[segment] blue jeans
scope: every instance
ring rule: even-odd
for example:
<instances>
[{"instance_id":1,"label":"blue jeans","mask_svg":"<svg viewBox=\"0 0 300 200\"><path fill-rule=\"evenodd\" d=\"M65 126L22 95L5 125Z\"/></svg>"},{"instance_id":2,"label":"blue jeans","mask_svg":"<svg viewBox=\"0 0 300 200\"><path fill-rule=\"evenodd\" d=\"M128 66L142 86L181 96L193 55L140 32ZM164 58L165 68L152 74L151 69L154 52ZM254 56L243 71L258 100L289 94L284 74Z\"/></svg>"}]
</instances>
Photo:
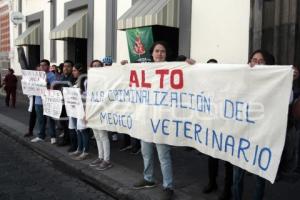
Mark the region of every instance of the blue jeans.
<instances>
[{"instance_id":1,"label":"blue jeans","mask_svg":"<svg viewBox=\"0 0 300 200\"><path fill-rule=\"evenodd\" d=\"M233 199L236 200L242 200L243 192L243 180L245 172L245 170L235 166L233 172ZM254 175L255 177L255 190L253 198L253 200L262 200L264 195L265 183L265 179L262 178L256 175Z\"/></svg>"},{"instance_id":2,"label":"blue jeans","mask_svg":"<svg viewBox=\"0 0 300 200\"><path fill-rule=\"evenodd\" d=\"M82 130L77 129L77 120L76 118L70 117L72 118L68 119L72 121L72 128L75 128L76 126L76 129L70 129L70 134L72 134L76 133L77 135L77 151L86 152L86 154L89 150L89 138L87 129L80 129Z\"/></svg>"},{"instance_id":3,"label":"blue jeans","mask_svg":"<svg viewBox=\"0 0 300 200\"><path fill-rule=\"evenodd\" d=\"M45 130L46 132L46 121L48 121L48 123L49 133L51 138L55 138L55 121L51 117L47 117L43 115L43 106L41 105L35 105L35 109L37 118L38 126L39 124L39 130L38 137L42 139L45 139L46 135Z\"/></svg>"},{"instance_id":4,"label":"blue jeans","mask_svg":"<svg viewBox=\"0 0 300 200\"><path fill-rule=\"evenodd\" d=\"M88 134L87 129L82 129L84 130L76 130L77 134L78 147L77 150L80 151L87 153L89 150L89 138Z\"/></svg>"},{"instance_id":5,"label":"blue jeans","mask_svg":"<svg viewBox=\"0 0 300 200\"><path fill-rule=\"evenodd\" d=\"M161 144L148 143L148 142L141 141L141 150L143 158L144 164L144 179L147 181L154 182L154 145L156 145L156 147L158 154L159 159L162 173L163 177L163 187L166 188L173 188L173 179L172 168L171 153L170 155L171 148L169 145Z\"/></svg>"}]
</instances>

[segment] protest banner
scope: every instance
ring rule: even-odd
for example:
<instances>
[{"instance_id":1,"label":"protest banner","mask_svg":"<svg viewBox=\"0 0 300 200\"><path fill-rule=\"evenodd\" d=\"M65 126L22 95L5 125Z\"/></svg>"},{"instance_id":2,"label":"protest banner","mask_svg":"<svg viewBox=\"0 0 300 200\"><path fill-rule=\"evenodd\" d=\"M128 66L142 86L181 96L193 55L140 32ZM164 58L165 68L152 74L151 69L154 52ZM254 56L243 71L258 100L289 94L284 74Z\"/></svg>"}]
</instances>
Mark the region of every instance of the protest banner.
<instances>
[{"instance_id":1,"label":"protest banner","mask_svg":"<svg viewBox=\"0 0 300 200\"><path fill-rule=\"evenodd\" d=\"M46 85L46 73L43 71L26 70L22 70L22 78L21 82L23 94L41 96L47 88Z\"/></svg>"},{"instance_id":2,"label":"protest banner","mask_svg":"<svg viewBox=\"0 0 300 200\"><path fill-rule=\"evenodd\" d=\"M262 177L273 183L275 179L279 164L285 140L289 100L291 93L293 72L291 66L256 66L252 68L247 65L196 64L191 66L185 63L180 63L176 63L140 64L129 64L129 66L119 66L108 68L90 69L88 73L88 89L86 111L88 127L130 134L131 136L147 142L162 143L177 146L190 146L208 155L224 160Z\"/></svg>"},{"instance_id":3,"label":"protest banner","mask_svg":"<svg viewBox=\"0 0 300 200\"><path fill-rule=\"evenodd\" d=\"M43 106L43 111L44 115L49 116L56 119L59 119L62 111L63 101L63 97L60 90L46 90L42 96Z\"/></svg>"},{"instance_id":4,"label":"protest banner","mask_svg":"<svg viewBox=\"0 0 300 200\"><path fill-rule=\"evenodd\" d=\"M84 117L84 110L83 103L81 97L80 90L79 88L63 87L63 95L67 116L76 118L83 119Z\"/></svg>"}]
</instances>

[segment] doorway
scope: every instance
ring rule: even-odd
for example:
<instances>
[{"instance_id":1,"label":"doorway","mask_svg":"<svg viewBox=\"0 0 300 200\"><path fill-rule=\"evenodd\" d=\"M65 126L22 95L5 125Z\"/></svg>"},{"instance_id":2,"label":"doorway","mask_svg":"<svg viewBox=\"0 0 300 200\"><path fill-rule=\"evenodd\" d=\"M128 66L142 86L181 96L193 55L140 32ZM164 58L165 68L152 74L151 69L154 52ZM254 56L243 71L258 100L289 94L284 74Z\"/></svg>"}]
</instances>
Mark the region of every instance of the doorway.
<instances>
[{"instance_id":1,"label":"doorway","mask_svg":"<svg viewBox=\"0 0 300 200\"><path fill-rule=\"evenodd\" d=\"M168 46L169 46L170 50L169 60L172 61L176 59L178 55L179 37L179 29L177 28L162 26L154 25L156 26L152 26L153 36L154 42L159 41L163 41L167 42Z\"/></svg>"},{"instance_id":2,"label":"doorway","mask_svg":"<svg viewBox=\"0 0 300 200\"><path fill-rule=\"evenodd\" d=\"M29 45L28 48L28 56L27 54L28 62L28 69L31 70L35 70L37 65L40 63L40 45Z\"/></svg>"},{"instance_id":3,"label":"doorway","mask_svg":"<svg viewBox=\"0 0 300 200\"><path fill-rule=\"evenodd\" d=\"M69 38L67 40L67 58L65 59L71 60L75 63L80 63L84 65L87 64L87 39Z\"/></svg>"}]
</instances>

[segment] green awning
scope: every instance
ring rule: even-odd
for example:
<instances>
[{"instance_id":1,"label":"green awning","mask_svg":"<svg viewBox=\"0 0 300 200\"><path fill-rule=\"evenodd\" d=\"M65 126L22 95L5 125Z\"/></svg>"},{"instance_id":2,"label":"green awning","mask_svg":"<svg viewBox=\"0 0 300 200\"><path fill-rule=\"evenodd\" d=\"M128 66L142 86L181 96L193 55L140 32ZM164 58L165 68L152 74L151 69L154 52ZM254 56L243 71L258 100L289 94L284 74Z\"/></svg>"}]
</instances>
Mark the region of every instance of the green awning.
<instances>
[{"instance_id":1,"label":"green awning","mask_svg":"<svg viewBox=\"0 0 300 200\"><path fill-rule=\"evenodd\" d=\"M139 27L150 26L155 25L159 25L179 28L179 0L139 0L118 19L118 29L121 30Z\"/></svg>"},{"instance_id":2,"label":"green awning","mask_svg":"<svg viewBox=\"0 0 300 200\"><path fill-rule=\"evenodd\" d=\"M64 21L61 23L50 32L50 39L59 40L61 40L69 38L83 38L87 39L87 14L88 10L84 8L84 10L77 11L73 13L66 17Z\"/></svg>"},{"instance_id":3,"label":"green awning","mask_svg":"<svg viewBox=\"0 0 300 200\"><path fill-rule=\"evenodd\" d=\"M35 23L28 27L19 37L15 39L15 45L18 46L36 45L40 45L40 27L40 23Z\"/></svg>"}]
</instances>

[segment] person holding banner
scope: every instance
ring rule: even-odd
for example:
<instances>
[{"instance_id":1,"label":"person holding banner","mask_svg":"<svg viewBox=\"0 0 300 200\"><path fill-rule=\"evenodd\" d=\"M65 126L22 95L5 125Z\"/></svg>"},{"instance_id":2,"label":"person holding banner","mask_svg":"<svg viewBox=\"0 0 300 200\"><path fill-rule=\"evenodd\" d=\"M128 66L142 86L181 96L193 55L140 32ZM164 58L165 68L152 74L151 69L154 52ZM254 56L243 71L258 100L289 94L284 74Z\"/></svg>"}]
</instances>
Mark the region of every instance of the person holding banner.
<instances>
[{"instance_id":1,"label":"person holding banner","mask_svg":"<svg viewBox=\"0 0 300 200\"><path fill-rule=\"evenodd\" d=\"M73 117L69 119L69 128L71 133L69 134L77 134L77 143L78 145L76 151L73 152L69 154L69 155L73 157L74 160L84 160L88 158L89 154L89 137L88 133L87 128L83 119L75 118L73 118ZM81 64L75 64L73 68L72 74L74 79L76 79L76 81L73 87L80 88L83 99L85 99L86 95L87 82L86 77L87 76L80 76L86 74L86 67L85 67Z\"/></svg>"},{"instance_id":2,"label":"person holding banner","mask_svg":"<svg viewBox=\"0 0 300 200\"><path fill-rule=\"evenodd\" d=\"M35 96L28 96L29 100L29 105L28 112L30 112L29 120L29 124L28 131L24 136L25 137L29 137L33 136L33 132L36 121L36 114L34 106L35 102Z\"/></svg>"},{"instance_id":3,"label":"person holding banner","mask_svg":"<svg viewBox=\"0 0 300 200\"><path fill-rule=\"evenodd\" d=\"M55 144L56 142L55 126L55 122L53 118L44 116L43 111L43 106L42 97L40 96L36 96L35 99L35 108L37 119L37 120L39 127L39 132L37 137L31 140L31 142L39 142L44 141L44 140L46 136L45 129L46 131L46 118L48 122L48 126L51 139L51 144ZM55 75L51 72L49 72L50 64L49 60L44 59L40 61L40 69L41 71L45 71L46 75L47 87L49 89L51 85L55 80Z\"/></svg>"},{"instance_id":4,"label":"person holding banner","mask_svg":"<svg viewBox=\"0 0 300 200\"><path fill-rule=\"evenodd\" d=\"M255 50L251 55L248 63L250 67L254 67L257 65L273 65L275 64L275 60L273 56L269 53L263 50ZM245 170L242 169L236 166L233 169L233 199L236 200L242 200L243 192L243 181L245 173ZM264 196L265 183L265 179L264 179L257 175L254 175L255 179L255 190L253 199L256 200L262 200Z\"/></svg>"},{"instance_id":5,"label":"person holding banner","mask_svg":"<svg viewBox=\"0 0 300 200\"><path fill-rule=\"evenodd\" d=\"M110 143L108 135L108 132L104 130L93 129L93 131L96 141L98 152L98 158L90 163L89 166L94 167L96 167L96 170L98 170L102 171L108 169L112 167L112 163L110 161ZM93 60L90 65L90 68L103 67L103 63L101 61L97 60ZM106 66L110 66L111 59L103 59L104 62L106 62Z\"/></svg>"},{"instance_id":6,"label":"person holding banner","mask_svg":"<svg viewBox=\"0 0 300 200\"><path fill-rule=\"evenodd\" d=\"M294 64L293 67L294 71L293 92L294 100L293 111L293 115L296 121L295 120L295 125L298 132L300 129L300 108L300 103L299 99L300 95L300 65L298 64ZM298 163L296 171L299 172L300 172L300 150L299 146L300 142L300 136L298 136Z\"/></svg>"},{"instance_id":7,"label":"person holding banner","mask_svg":"<svg viewBox=\"0 0 300 200\"><path fill-rule=\"evenodd\" d=\"M208 158L208 170L209 180L208 184L204 187L203 192L204 193L210 193L218 188L216 180L217 179L218 171L218 167L219 159L214 158L210 156ZM233 166L229 162L225 162L224 167L225 165L225 167L224 187L222 193L219 197L218 199L221 200L229 200L231 196L231 190L233 175ZM213 59L210 59L206 62L209 63L218 63L217 60Z\"/></svg>"},{"instance_id":8,"label":"person holding banner","mask_svg":"<svg viewBox=\"0 0 300 200\"><path fill-rule=\"evenodd\" d=\"M90 65L90 67L99 67L108 66L112 66L113 61L111 56L107 56L103 58L102 61L102 62L99 60L93 60ZM112 133L112 141L116 141L118 140L118 136L117 133Z\"/></svg>"},{"instance_id":9,"label":"person holding banner","mask_svg":"<svg viewBox=\"0 0 300 200\"><path fill-rule=\"evenodd\" d=\"M293 69L293 84L292 93L290 98L290 102L288 116L287 130L286 133L285 143L281 157L280 163L277 174L276 178L276 182L282 179L288 174L292 173L296 171L297 173L297 167L299 158L298 154L299 148L299 113L300 108L299 99L299 87L297 79L299 78L299 70L294 64Z\"/></svg>"},{"instance_id":10,"label":"person holding banner","mask_svg":"<svg viewBox=\"0 0 300 200\"><path fill-rule=\"evenodd\" d=\"M90 66L88 67L92 68L103 67L103 63L99 60L93 60L90 64Z\"/></svg>"},{"instance_id":11,"label":"person holding banner","mask_svg":"<svg viewBox=\"0 0 300 200\"><path fill-rule=\"evenodd\" d=\"M58 146L63 146L69 144L71 141L71 145L67 152L72 152L76 150L77 148L77 138L75 133L75 138L72 133L71 135L69 132L68 125L68 120L64 119L67 117L65 106L63 106L61 115L61 119L59 120L57 124L61 131L61 133L58 137ZM62 73L59 80L56 84L56 88L54 88L62 91L63 86L64 87L69 87L73 86L74 82L74 79L72 75L72 71L74 64L71 60L65 60L62 67Z\"/></svg>"},{"instance_id":12,"label":"person holding banner","mask_svg":"<svg viewBox=\"0 0 300 200\"><path fill-rule=\"evenodd\" d=\"M161 199L171 199L174 193L173 188L173 174L172 169L171 150L171 146L164 144L157 144L146 142L141 140L141 150L144 163L144 178L132 186L136 189L151 188L156 186L154 179L154 146L156 146L157 151L161 169L163 177L163 182L164 194L163 192L164 197ZM163 62L167 61L169 51L167 45L164 41L158 41L153 44L150 50L152 57L152 62Z\"/></svg>"},{"instance_id":13,"label":"person holding banner","mask_svg":"<svg viewBox=\"0 0 300 200\"><path fill-rule=\"evenodd\" d=\"M24 134L24 137L29 137L33 136L33 133L34 127L36 123L36 119L35 102L35 96L33 95L28 95L29 103L28 112L30 112L29 121L28 132ZM35 70L38 71L40 70L40 68L39 64L37 65Z\"/></svg>"}]
</instances>

